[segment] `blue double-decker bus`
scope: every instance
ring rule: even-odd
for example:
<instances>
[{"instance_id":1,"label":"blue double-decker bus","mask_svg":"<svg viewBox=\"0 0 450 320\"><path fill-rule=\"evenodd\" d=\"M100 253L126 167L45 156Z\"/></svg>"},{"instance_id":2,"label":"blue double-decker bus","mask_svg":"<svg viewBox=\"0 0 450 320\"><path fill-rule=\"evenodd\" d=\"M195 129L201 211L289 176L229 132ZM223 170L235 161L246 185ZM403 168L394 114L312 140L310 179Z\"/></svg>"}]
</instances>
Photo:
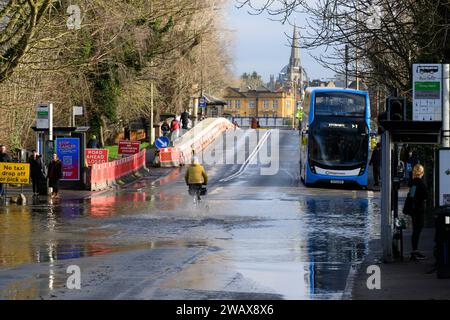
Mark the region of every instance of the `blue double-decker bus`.
<instances>
[{"instance_id":1,"label":"blue double-decker bus","mask_svg":"<svg viewBox=\"0 0 450 320\"><path fill-rule=\"evenodd\" d=\"M300 173L302 181L308 186L316 184L327 184L346 185L351 184L357 187L368 187L368 167L370 147L370 108L368 92L364 91L340 88L320 88L307 88L303 102L303 116L300 139L301 139Z\"/></svg>"}]
</instances>

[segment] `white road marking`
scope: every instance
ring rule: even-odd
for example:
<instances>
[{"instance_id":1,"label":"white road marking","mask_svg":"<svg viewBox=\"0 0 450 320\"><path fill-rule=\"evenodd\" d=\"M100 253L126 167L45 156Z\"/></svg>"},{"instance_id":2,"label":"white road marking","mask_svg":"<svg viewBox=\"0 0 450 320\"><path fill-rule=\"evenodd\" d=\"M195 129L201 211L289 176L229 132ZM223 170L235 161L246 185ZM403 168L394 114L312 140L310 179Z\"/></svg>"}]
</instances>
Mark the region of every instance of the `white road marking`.
<instances>
[{"instance_id":1,"label":"white road marking","mask_svg":"<svg viewBox=\"0 0 450 320\"><path fill-rule=\"evenodd\" d=\"M249 156L245 161L237 172L233 174L226 178L219 180L221 182L226 182L231 180L243 174L252 160L255 158L264 143L265 143L272 131L273 130L268 130L263 136L255 148Z\"/></svg>"}]
</instances>

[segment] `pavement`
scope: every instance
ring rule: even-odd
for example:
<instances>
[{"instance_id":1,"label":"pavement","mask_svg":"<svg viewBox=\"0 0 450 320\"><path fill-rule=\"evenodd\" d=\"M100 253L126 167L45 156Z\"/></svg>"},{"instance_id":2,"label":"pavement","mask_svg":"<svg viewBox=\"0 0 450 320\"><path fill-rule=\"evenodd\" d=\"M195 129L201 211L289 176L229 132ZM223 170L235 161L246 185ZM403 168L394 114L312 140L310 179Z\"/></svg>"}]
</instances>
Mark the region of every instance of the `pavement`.
<instances>
[{"instance_id":1,"label":"pavement","mask_svg":"<svg viewBox=\"0 0 450 320\"><path fill-rule=\"evenodd\" d=\"M433 245L434 229L430 228L425 228L421 237L421 252L425 254L429 259L421 261L411 261L409 258L411 233L408 229L404 234L405 248L405 256L403 262L399 261L388 263L381 263L381 244L378 239L370 243L370 251L362 264L358 267L358 271L354 280L352 293L347 299L364 300L447 300L450 298L450 279L438 279L434 270ZM366 269L371 265L376 265L380 267L381 275L381 288L369 290L366 284L369 276Z\"/></svg>"},{"instance_id":2,"label":"pavement","mask_svg":"<svg viewBox=\"0 0 450 320\"><path fill-rule=\"evenodd\" d=\"M381 239L373 239L369 244L368 252L364 260L360 265L354 266L354 274L344 299L361 300L446 300L450 299L450 279L438 279L436 275L433 252L435 231L433 227L433 217L429 215L426 218L426 224L421 234L419 245L419 251L423 253L427 258L426 260L416 261L410 259L411 245L411 222L410 217L404 215L400 212L398 217L406 219L407 224L407 228L403 233L404 252L402 261L400 257L389 263L382 262L382 250ZM367 268L374 265L380 267L381 283L380 289L368 289L367 281L372 273ZM399 193L399 211L401 211L408 188L404 186Z\"/></svg>"}]
</instances>

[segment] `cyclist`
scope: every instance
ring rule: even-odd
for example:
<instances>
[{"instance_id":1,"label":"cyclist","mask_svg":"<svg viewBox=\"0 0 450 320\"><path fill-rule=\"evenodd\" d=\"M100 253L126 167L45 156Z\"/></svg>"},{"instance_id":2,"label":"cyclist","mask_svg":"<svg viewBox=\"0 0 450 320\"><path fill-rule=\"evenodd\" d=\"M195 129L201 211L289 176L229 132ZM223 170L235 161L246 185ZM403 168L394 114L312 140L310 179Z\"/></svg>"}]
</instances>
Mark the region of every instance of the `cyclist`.
<instances>
[{"instance_id":1,"label":"cyclist","mask_svg":"<svg viewBox=\"0 0 450 320\"><path fill-rule=\"evenodd\" d=\"M207 185L208 181L208 177L204 168L199 162L198 158L194 156L191 164L188 168L185 175L185 179L186 183L189 187L189 195L197 195L197 199L200 200L200 191L203 185Z\"/></svg>"}]
</instances>

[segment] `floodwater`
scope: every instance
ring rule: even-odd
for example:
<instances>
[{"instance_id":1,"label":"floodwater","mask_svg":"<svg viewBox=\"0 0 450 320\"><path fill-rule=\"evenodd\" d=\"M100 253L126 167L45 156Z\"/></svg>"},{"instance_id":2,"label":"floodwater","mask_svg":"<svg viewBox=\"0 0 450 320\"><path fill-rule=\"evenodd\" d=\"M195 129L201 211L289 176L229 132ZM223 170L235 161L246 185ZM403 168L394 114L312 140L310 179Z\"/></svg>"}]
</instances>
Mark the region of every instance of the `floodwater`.
<instances>
[{"instance_id":1,"label":"floodwater","mask_svg":"<svg viewBox=\"0 0 450 320\"><path fill-rule=\"evenodd\" d=\"M280 132L280 170L276 175L266 176L259 175L259 164L249 165L237 178L224 182L220 180L240 170L241 165L219 165L206 167L211 178L208 195L197 205L188 194L184 182L184 169L177 169L167 176L156 181L146 177L119 192L107 192L84 200L36 200L28 205L0 207L0 298L5 299L340 299L344 293L352 267L361 262L367 252L369 240L379 236L379 218L378 199L371 191L360 191L305 188L298 178L298 133L294 131ZM81 290L70 290L65 286L69 275L66 268L75 264L81 268Z\"/></svg>"}]
</instances>

